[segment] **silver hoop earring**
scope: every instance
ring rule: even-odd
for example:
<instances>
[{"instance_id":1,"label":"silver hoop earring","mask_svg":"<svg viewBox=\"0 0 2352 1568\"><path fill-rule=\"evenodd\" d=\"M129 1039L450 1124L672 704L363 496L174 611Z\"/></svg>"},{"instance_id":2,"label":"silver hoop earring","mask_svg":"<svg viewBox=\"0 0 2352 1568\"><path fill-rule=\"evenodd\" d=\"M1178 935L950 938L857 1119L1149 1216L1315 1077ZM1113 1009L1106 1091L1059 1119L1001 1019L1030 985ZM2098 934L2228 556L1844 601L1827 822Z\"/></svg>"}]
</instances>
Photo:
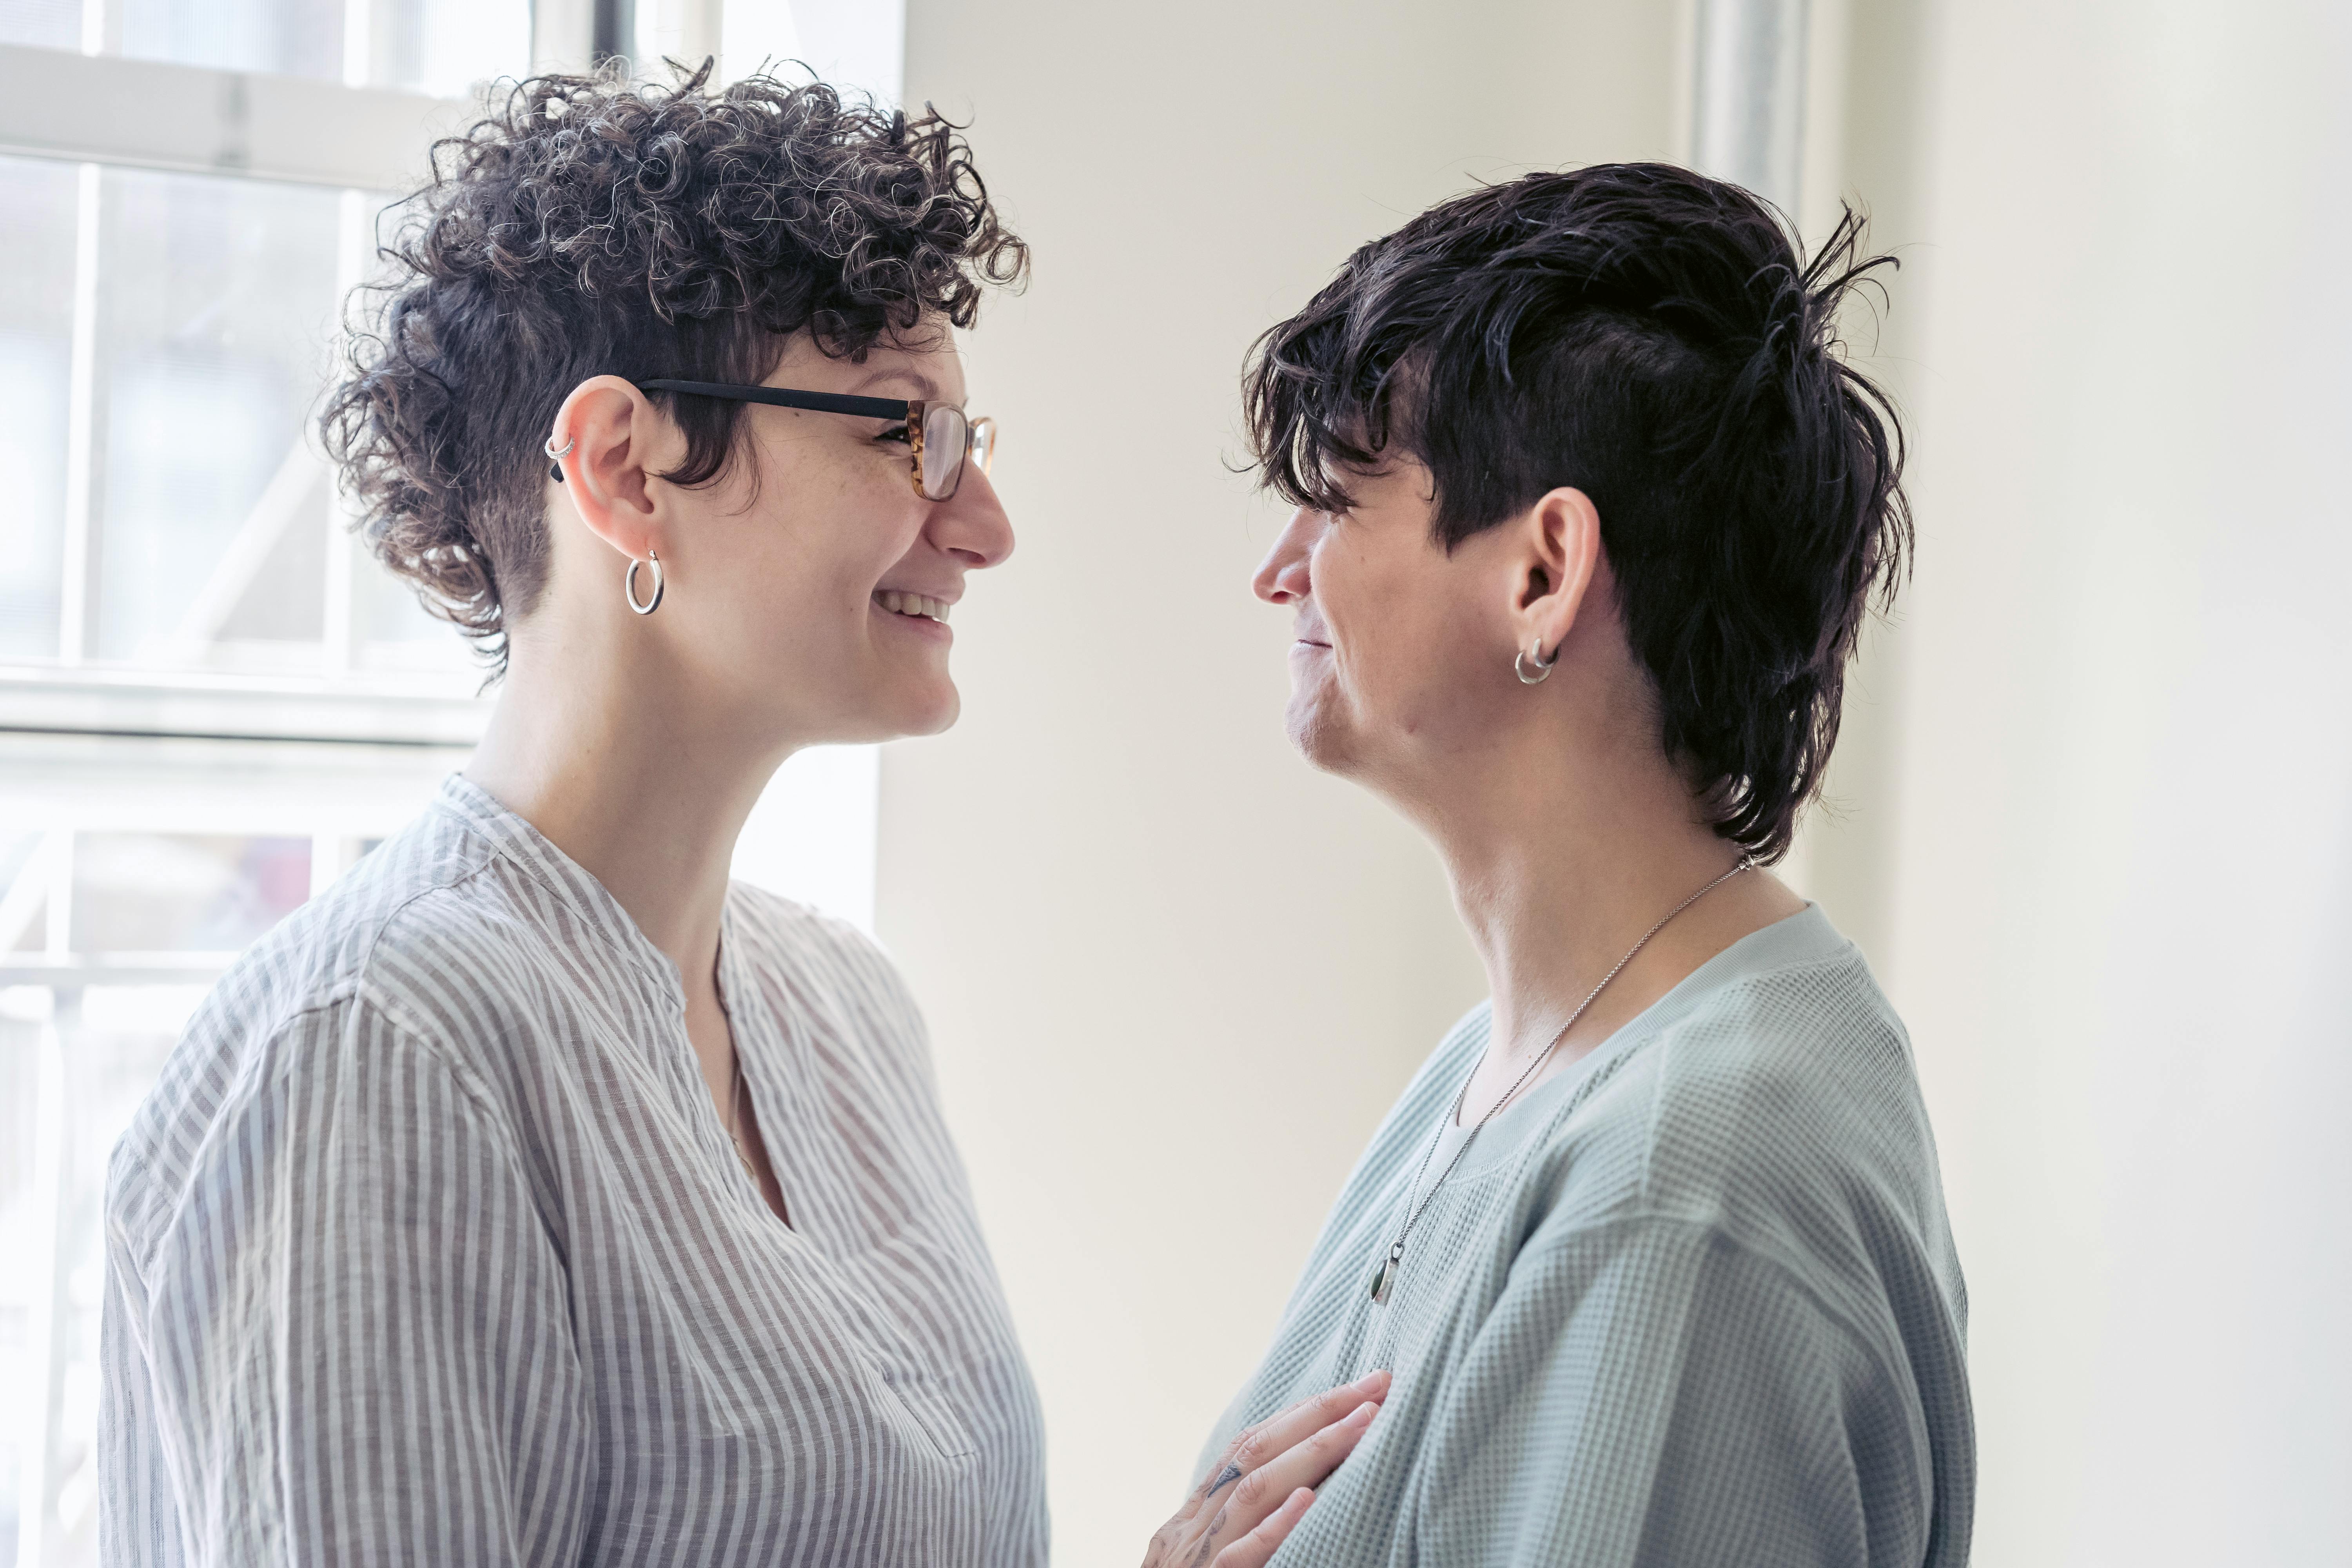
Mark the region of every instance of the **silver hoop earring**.
<instances>
[{"instance_id":1,"label":"silver hoop earring","mask_svg":"<svg viewBox=\"0 0 2352 1568\"><path fill-rule=\"evenodd\" d=\"M641 563L632 558L625 569L624 585L625 597L631 609L639 616L650 615L657 608L662 600L665 584L663 570L655 552L649 550L646 563ZM650 563L653 578L651 596L647 602L639 603L635 591L635 580L640 566Z\"/></svg>"},{"instance_id":2,"label":"silver hoop earring","mask_svg":"<svg viewBox=\"0 0 2352 1568\"><path fill-rule=\"evenodd\" d=\"M1540 643L1537 644L1538 657L1531 659L1528 653L1525 650L1515 653L1514 668L1518 679L1526 685L1537 685L1547 679L1559 657L1556 649L1551 660L1546 661L1539 658ZM1534 672L1530 674L1530 663Z\"/></svg>"},{"instance_id":3,"label":"silver hoop earring","mask_svg":"<svg viewBox=\"0 0 2352 1568\"><path fill-rule=\"evenodd\" d=\"M572 451L576 442L576 436L569 438L561 448L555 447L551 435L543 441L542 450L551 460L551 477L557 482L563 482L564 477L559 459Z\"/></svg>"}]
</instances>

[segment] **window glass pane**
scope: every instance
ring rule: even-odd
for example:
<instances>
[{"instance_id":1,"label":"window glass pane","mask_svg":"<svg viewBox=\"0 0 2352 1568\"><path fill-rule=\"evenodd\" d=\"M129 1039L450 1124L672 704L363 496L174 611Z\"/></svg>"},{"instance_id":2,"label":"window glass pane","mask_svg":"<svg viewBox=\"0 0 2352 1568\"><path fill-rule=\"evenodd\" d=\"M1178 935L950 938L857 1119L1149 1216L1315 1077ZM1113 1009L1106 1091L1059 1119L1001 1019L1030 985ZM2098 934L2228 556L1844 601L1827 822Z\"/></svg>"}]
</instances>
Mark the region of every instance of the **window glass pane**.
<instances>
[{"instance_id":1,"label":"window glass pane","mask_svg":"<svg viewBox=\"0 0 2352 1568\"><path fill-rule=\"evenodd\" d=\"M242 949L306 900L310 885L311 838L86 832L75 837L70 945L77 953L194 952L228 952Z\"/></svg>"},{"instance_id":2,"label":"window glass pane","mask_svg":"<svg viewBox=\"0 0 2352 1568\"><path fill-rule=\"evenodd\" d=\"M50 879L45 875L47 864L36 858L47 837L39 832L0 831L0 954L40 952L47 944L46 909Z\"/></svg>"},{"instance_id":3,"label":"window glass pane","mask_svg":"<svg viewBox=\"0 0 2352 1568\"><path fill-rule=\"evenodd\" d=\"M358 547L361 558L353 574L352 608L355 641L354 668L368 672L451 675L467 690L479 684L481 667L470 651L471 646L446 622L425 611L413 589Z\"/></svg>"},{"instance_id":4,"label":"window glass pane","mask_svg":"<svg viewBox=\"0 0 2352 1568\"><path fill-rule=\"evenodd\" d=\"M98 987L54 993L37 986L0 988L0 1129L8 1133L0 1164L0 1252L11 1265L0 1273L0 1406L13 1416L0 1432L0 1470L9 1483L0 1506L12 1515L29 1493L39 1510L40 1562L56 1564L95 1563L97 1494L95 1459L100 1315L103 1281L103 1189L108 1154L156 1075L204 988L178 986ZM24 1487L22 1437L32 1415L46 1415L42 1485ZM26 1522L0 1515L0 1528Z\"/></svg>"},{"instance_id":5,"label":"window glass pane","mask_svg":"<svg viewBox=\"0 0 2352 1568\"><path fill-rule=\"evenodd\" d=\"M61 543L67 471L78 172L70 163L0 157L0 211L6 212L11 243L0 248L0 470L10 477L11 503L0 509L0 658L53 658L58 652Z\"/></svg>"},{"instance_id":6,"label":"window glass pane","mask_svg":"<svg viewBox=\"0 0 2352 1568\"><path fill-rule=\"evenodd\" d=\"M343 68L342 0L121 0L120 50L126 56L233 69L341 79Z\"/></svg>"},{"instance_id":7,"label":"window glass pane","mask_svg":"<svg viewBox=\"0 0 2352 1568\"><path fill-rule=\"evenodd\" d=\"M0 988L0 1255L19 1262L0 1271L0 1409L16 1417L0 1423L0 1544L16 1561L24 1442L30 1425L20 1415L42 1409L45 1361L30 1353L35 1326L34 1304L41 1293L33 1263L44 1241L54 1255L55 1237L37 1225L46 1187L40 1158L43 1052L41 1030L48 1010L48 993L30 987Z\"/></svg>"},{"instance_id":8,"label":"window glass pane","mask_svg":"<svg viewBox=\"0 0 2352 1568\"><path fill-rule=\"evenodd\" d=\"M529 0L380 0L372 9L373 34L367 76L371 81L446 96L462 96L476 84L503 76L521 76L529 70L531 12Z\"/></svg>"},{"instance_id":9,"label":"window glass pane","mask_svg":"<svg viewBox=\"0 0 2352 1568\"><path fill-rule=\"evenodd\" d=\"M344 0L121 0L119 48L127 56L211 67L405 88L443 96L461 96L480 81L528 71L530 45L530 0L376 0L368 6L359 50L344 32L348 15ZM20 40L73 47L79 37L79 8L75 0L0 0L0 24L41 34Z\"/></svg>"},{"instance_id":10,"label":"window glass pane","mask_svg":"<svg viewBox=\"0 0 2352 1568\"><path fill-rule=\"evenodd\" d=\"M454 689L470 691L479 684L481 668L469 644L446 621L425 610L412 586L375 561L356 537L349 544L355 555L351 586L352 667L362 673L430 674L451 677ZM382 251L399 246L417 219L415 211L389 192L358 193L358 231L368 237L367 255L377 259L372 278L402 278L399 268L382 266ZM361 312L381 310L387 296L371 290L360 296L352 308Z\"/></svg>"},{"instance_id":11,"label":"window glass pane","mask_svg":"<svg viewBox=\"0 0 2352 1568\"><path fill-rule=\"evenodd\" d=\"M0 0L0 42L65 48L78 48L80 37L81 6L79 0Z\"/></svg>"},{"instance_id":12,"label":"window glass pane","mask_svg":"<svg viewBox=\"0 0 2352 1568\"><path fill-rule=\"evenodd\" d=\"M142 662L316 667L321 633L329 484L304 436L320 386L335 294L339 193L286 185L110 168L103 176L98 372L105 436L93 545L98 562L97 657Z\"/></svg>"}]
</instances>

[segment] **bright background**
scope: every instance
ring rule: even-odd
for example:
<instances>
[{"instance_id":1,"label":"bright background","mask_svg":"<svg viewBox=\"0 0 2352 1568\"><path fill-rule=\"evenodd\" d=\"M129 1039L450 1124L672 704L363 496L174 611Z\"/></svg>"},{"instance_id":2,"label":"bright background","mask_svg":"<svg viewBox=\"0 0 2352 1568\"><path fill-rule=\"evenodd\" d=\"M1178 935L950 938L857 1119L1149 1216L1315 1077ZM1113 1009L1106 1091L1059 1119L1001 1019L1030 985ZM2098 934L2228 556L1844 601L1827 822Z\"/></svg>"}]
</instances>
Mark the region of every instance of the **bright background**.
<instances>
[{"instance_id":1,"label":"bright background","mask_svg":"<svg viewBox=\"0 0 2352 1568\"><path fill-rule=\"evenodd\" d=\"M942 739L796 759L755 819L739 870L875 924L927 1005L946 1099L1047 1406L1058 1560L1131 1562L1265 1341L1324 1207L1395 1088L1481 985L1428 849L1378 805L1300 766L1280 740L1286 633L1245 585L1279 519L1236 475L1235 375L1244 347L1362 240L1476 180L1609 158L1686 158L1758 184L1819 235L1848 195L1905 259L1885 320L1852 322L1856 354L1902 397L1914 437L1918 574L1857 675L1831 795L1788 873L1863 944L1913 1029L1969 1282L1982 1472L1976 1561L1991 1564L2351 1564L2352 1031L2335 979L2352 940L2352 654L2347 184L2352 145L2352 12L2288 0L1202 0L1184 8L1004 0L0 0L0 437L13 484L0 541L0 1564L88 1561L98 1169L185 1009L228 955L408 816L480 722L462 652L352 552L300 424L377 210L469 81L590 52L806 58L831 77L969 118L991 187L1037 253L1031 292L992 307L970 349L975 404L1006 428L999 480L1023 543L959 611L964 721Z\"/></svg>"}]
</instances>

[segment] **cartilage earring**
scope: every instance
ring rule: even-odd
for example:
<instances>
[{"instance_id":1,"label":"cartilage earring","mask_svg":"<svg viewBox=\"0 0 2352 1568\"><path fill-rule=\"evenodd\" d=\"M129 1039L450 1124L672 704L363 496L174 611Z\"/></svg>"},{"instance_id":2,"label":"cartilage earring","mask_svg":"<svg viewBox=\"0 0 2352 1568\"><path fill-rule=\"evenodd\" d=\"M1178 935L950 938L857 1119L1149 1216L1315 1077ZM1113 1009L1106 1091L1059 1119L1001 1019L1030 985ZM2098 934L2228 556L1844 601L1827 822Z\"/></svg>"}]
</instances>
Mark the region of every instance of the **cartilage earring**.
<instances>
[{"instance_id":1,"label":"cartilage earring","mask_svg":"<svg viewBox=\"0 0 2352 1568\"><path fill-rule=\"evenodd\" d=\"M642 563L631 558L625 573L625 595L631 609L639 616L650 615L658 607L664 594L664 574L656 553L649 549L646 562ZM650 599L641 604L636 597L635 584L640 565L650 564L652 574L652 588Z\"/></svg>"},{"instance_id":2,"label":"cartilage earring","mask_svg":"<svg viewBox=\"0 0 2352 1568\"><path fill-rule=\"evenodd\" d=\"M551 459L551 477L557 482L564 482L564 476L559 459L572 451L576 443L576 436L567 439L561 448L555 447L551 435L542 443L543 453Z\"/></svg>"},{"instance_id":3,"label":"cartilage earring","mask_svg":"<svg viewBox=\"0 0 2352 1568\"><path fill-rule=\"evenodd\" d=\"M1559 657L1557 648L1549 661L1540 658L1540 644L1538 640L1532 650L1523 650L1515 654L1514 668L1518 679L1523 683L1530 686L1538 684L1547 679Z\"/></svg>"}]
</instances>

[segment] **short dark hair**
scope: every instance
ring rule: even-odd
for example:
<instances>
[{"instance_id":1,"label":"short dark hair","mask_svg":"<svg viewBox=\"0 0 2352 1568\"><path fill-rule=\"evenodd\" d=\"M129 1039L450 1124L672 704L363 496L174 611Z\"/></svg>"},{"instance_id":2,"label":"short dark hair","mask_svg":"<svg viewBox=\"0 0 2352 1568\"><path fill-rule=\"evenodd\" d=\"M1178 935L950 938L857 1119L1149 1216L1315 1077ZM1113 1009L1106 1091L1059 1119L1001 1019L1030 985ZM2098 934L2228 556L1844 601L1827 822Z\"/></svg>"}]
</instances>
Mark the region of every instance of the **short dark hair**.
<instances>
[{"instance_id":1,"label":"short dark hair","mask_svg":"<svg viewBox=\"0 0 2352 1568\"><path fill-rule=\"evenodd\" d=\"M325 402L320 428L374 553L503 667L506 629L543 588L546 567L541 441L569 390L594 374L757 384L774 370L789 333L808 330L826 354L851 359L932 319L971 326L984 284L1015 285L1026 272L1026 247L1000 223L957 126L930 110L910 121L816 82L793 86L761 75L710 91L708 63L665 87L631 83L616 67L591 76L550 75L504 86L468 131L435 145L432 179L412 196L400 237L387 247L380 325L352 333L344 376ZM742 404L661 395L689 444L674 482L704 484L724 473L735 449Z\"/></svg>"},{"instance_id":2,"label":"short dark hair","mask_svg":"<svg viewBox=\"0 0 2352 1568\"><path fill-rule=\"evenodd\" d=\"M1672 165L1617 164L1530 175L1451 199L1359 250L1305 309L1258 341L1244 380L1250 437L1263 482L1297 506L1345 510L1348 476L1402 452L1425 463L1433 480L1435 532L1445 548L1526 510L1553 487L1575 486L1595 502L1631 647L1654 683L1665 751L1693 779L1719 834L1769 863L1787 852L1799 810L1817 791L1838 731L1845 668L1874 593L1889 608L1912 542L1900 480L1905 438L1888 397L1842 360L1836 316L1852 289L1894 258L1864 256L1863 219L1851 209L1808 265L1775 211L1747 191Z\"/></svg>"}]
</instances>

